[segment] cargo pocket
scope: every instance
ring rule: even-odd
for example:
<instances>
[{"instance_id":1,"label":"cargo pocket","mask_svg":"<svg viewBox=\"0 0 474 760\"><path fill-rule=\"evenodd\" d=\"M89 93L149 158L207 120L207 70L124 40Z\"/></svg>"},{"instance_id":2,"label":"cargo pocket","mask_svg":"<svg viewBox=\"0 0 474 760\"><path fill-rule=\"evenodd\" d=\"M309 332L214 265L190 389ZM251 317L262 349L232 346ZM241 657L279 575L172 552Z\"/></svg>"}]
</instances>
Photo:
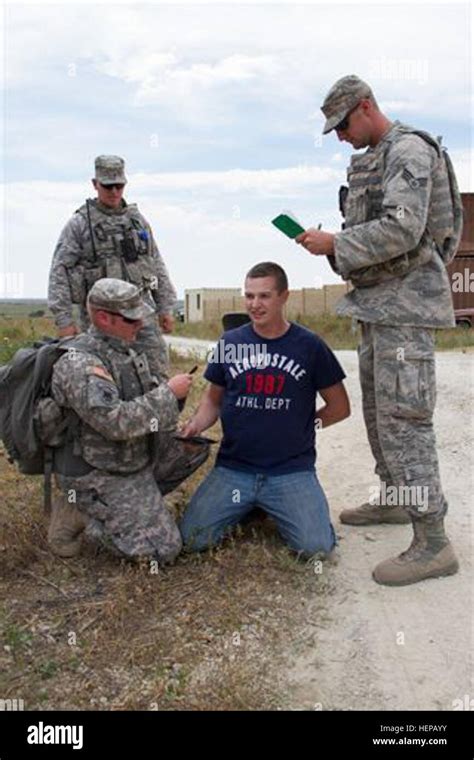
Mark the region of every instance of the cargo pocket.
<instances>
[{"instance_id":1,"label":"cargo pocket","mask_svg":"<svg viewBox=\"0 0 474 760\"><path fill-rule=\"evenodd\" d=\"M350 188L346 202L346 214L345 218L347 227L351 227L366 221L367 211L367 195L366 188L360 187L353 188Z\"/></svg>"},{"instance_id":2,"label":"cargo pocket","mask_svg":"<svg viewBox=\"0 0 474 760\"><path fill-rule=\"evenodd\" d=\"M397 363L396 392L394 416L412 419L427 420L431 419L434 411L436 399L436 392L434 360L405 357L405 360Z\"/></svg>"},{"instance_id":3,"label":"cargo pocket","mask_svg":"<svg viewBox=\"0 0 474 760\"><path fill-rule=\"evenodd\" d=\"M68 268L67 271L72 303L79 304L84 304L87 296L84 266L81 265L77 265L72 268Z\"/></svg>"},{"instance_id":4,"label":"cargo pocket","mask_svg":"<svg viewBox=\"0 0 474 760\"><path fill-rule=\"evenodd\" d=\"M367 196L367 221L378 219L382 214L384 194L380 186L376 186L368 189Z\"/></svg>"},{"instance_id":5,"label":"cargo pocket","mask_svg":"<svg viewBox=\"0 0 474 760\"><path fill-rule=\"evenodd\" d=\"M349 189L345 206L346 213L345 218L348 227L363 223L380 216L383 202L382 178L377 158L371 155L353 156L348 174Z\"/></svg>"}]
</instances>

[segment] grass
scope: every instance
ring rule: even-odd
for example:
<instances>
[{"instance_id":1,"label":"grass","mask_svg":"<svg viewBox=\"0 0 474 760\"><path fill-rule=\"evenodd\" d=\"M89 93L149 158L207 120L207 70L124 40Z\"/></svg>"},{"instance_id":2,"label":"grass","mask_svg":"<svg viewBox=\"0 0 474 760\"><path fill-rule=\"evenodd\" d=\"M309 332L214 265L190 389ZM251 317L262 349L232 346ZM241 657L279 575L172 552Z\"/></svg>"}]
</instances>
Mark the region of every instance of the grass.
<instances>
[{"instance_id":1,"label":"grass","mask_svg":"<svg viewBox=\"0 0 474 760\"><path fill-rule=\"evenodd\" d=\"M132 563L120 559L91 543L85 543L79 558L64 560L51 555L47 541L47 521L42 511L42 478L21 475L0 450L0 473L3 497L0 506L0 698L24 699L25 709L176 710L229 710L278 709L286 706L287 687L282 673L305 620L306 600L317 594L322 616L331 592L331 572L316 575L311 565L297 560L283 545L270 521L251 523L240 529L219 547L202 554L182 554L173 567L157 568L145 560ZM213 464L211 460L167 498L167 504L177 519L182 514L194 490ZM13 320L9 328L7 349L43 334L49 325ZM191 415L206 383L198 372L183 417ZM187 370L190 360L172 354L173 371ZM209 434L216 438L221 434L217 425Z\"/></svg>"},{"instance_id":2,"label":"grass","mask_svg":"<svg viewBox=\"0 0 474 760\"><path fill-rule=\"evenodd\" d=\"M2 462L6 498L0 513L0 612L0 693L3 698L22 698L27 709L84 709L203 710L276 709L285 706L285 687L278 674L305 610L304 597L318 593L323 607L330 590L330 577L315 575L309 565L299 562L284 547L270 524L247 526L221 546L205 554L180 556L175 566L152 572L147 561L130 564L88 544L79 558L65 561L51 556L45 538L46 525L40 507L41 484L34 479L16 475L14 469ZM195 485L190 482L173 494L173 512L181 514Z\"/></svg>"},{"instance_id":3,"label":"grass","mask_svg":"<svg viewBox=\"0 0 474 760\"><path fill-rule=\"evenodd\" d=\"M15 312L7 316L0 316L0 365L8 362L18 349L45 336L55 336L55 328L52 318L47 316L41 317L15 316ZM356 350L359 340L357 327L354 331L350 319L327 314L316 317L301 317L297 315L295 320L318 334L335 350ZM435 336L437 350L462 350L474 347L474 329L458 327L453 329L437 330ZM211 341L219 338L223 331L221 320L208 322L184 323L176 321L174 335Z\"/></svg>"},{"instance_id":4,"label":"grass","mask_svg":"<svg viewBox=\"0 0 474 760\"><path fill-rule=\"evenodd\" d=\"M0 448L0 476L3 484L0 508L0 698L24 699L25 709L180 710L240 710L285 708L288 690L284 675L288 660L299 644L306 620L306 604L317 596L321 625L327 617L333 584L330 566L317 575L310 564L300 562L283 546L270 520L247 525L213 551L196 555L182 554L174 566L153 572L149 562L128 563L89 543L77 559L65 560L53 556L46 541L47 521L42 512L42 479L19 474ZM0 363L7 361L19 347L55 330L48 318L11 318L0 320ZM331 316L310 324L334 347L353 347L349 323ZM212 459L166 499L176 519L182 514L194 490L212 465ZM197 373L183 416L190 416L205 386L201 371ZM446 340L460 339L458 347L472 345L472 331L443 331ZM171 352L173 371L189 369L189 360ZM217 426L209 432L213 438L221 435ZM200 337L211 338L199 324Z\"/></svg>"}]
</instances>

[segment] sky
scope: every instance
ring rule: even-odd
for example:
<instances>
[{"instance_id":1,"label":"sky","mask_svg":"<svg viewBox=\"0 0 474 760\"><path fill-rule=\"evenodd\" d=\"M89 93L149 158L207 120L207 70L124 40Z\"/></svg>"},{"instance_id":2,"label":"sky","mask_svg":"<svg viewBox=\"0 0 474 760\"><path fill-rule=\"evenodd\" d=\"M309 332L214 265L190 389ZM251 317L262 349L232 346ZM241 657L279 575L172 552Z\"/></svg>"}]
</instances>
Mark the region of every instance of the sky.
<instances>
[{"instance_id":1,"label":"sky","mask_svg":"<svg viewBox=\"0 0 474 760\"><path fill-rule=\"evenodd\" d=\"M125 198L137 204L150 223L180 298L187 287L241 287L246 270L259 261L275 260L286 269L292 288L315 287L339 281L324 257L313 257L272 227L270 220L283 210L291 210L305 227L319 224L333 233L341 227L337 198L353 148L332 134L322 137L323 116L319 108L329 88L340 77L353 72L369 82L385 115L442 136L455 165L461 191L472 191L472 22L469 4L291 3L130 4L58 3L6 4L3 20L3 59L2 258L0 262L0 297L46 297L49 266L60 231L85 198L95 196L90 182L95 155L106 153L124 156L128 181Z\"/></svg>"}]
</instances>

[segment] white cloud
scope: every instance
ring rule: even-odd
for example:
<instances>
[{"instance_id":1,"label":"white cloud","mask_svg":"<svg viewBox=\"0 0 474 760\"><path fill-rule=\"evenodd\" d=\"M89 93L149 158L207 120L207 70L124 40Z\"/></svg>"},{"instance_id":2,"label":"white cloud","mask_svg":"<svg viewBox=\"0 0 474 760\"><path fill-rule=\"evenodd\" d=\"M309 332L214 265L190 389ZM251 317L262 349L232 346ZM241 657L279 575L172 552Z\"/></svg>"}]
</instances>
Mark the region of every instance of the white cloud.
<instances>
[{"instance_id":1,"label":"white cloud","mask_svg":"<svg viewBox=\"0 0 474 760\"><path fill-rule=\"evenodd\" d=\"M423 107L425 114L451 119L459 118L452 106L459 98L467 109L470 97L469 86L461 93L458 85L469 77L469 34L462 27L467 12L464 6L436 5L431 13L426 6L411 5L408 12L397 5L361 5L356 6L275 4L271 7L234 5L170 6L160 4L116 6L113 11L101 4L84 9L75 5L65 6L60 14L53 5L15 7L8 12L7 77L11 85L35 81L43 75L65 73L68 63L91 67L131 86L131 107L153 103L169 108L176 116L210 123L214 113L221 119L232 103L237 110L239 99L254 94L271 100L280 99L288 104L308 102L308 111L313 112L333 81L349 69L370 80L380 100L409 111L413 102ZM439 39L443 40L444 54L440 54ZM407 35L407 22L413 34ZM361 38L371 44L361 44Z\"/></svg>"},{"instance_id":2,"label":"white cloud","mask_svg":"<svg viewBox=\"0 0 474 760\"><path fill-rule=\"evenodd\" d=\"M474 151L466 149L462 150L451 150L447 145L457 178L459 188L461 192L474 192Z\"/></svg>"},{"instance_id":3,"label":"white cloud","mask_svg":"<svg viewBox=\"0 0 474 760\"><path fill-rule=\"evenodd\" d=\"M225 171L205 172L184 172L153 174L136 174L131 178L134 188L139 192L142 188L168 190L178 190L200 189L206 192L225 194L232 194L244 192L252 192L262 196L271 196L282 193L287 194L294 194L313 185L320 185L330 182L335 183L345 176L340 171L329 167L321 167L303 165L294 167L266 170L245 170L237 169Z\"/></svg>"},{"instance_id":4,"label":"white cloud","mask_svg":"<svg viewBox=\"0 0 474 760\"><path fill-rule=\"evenodd\" d=\"M290 206L305 224L321 222L325 228L338 229L337 188L344 179L350 151L332 136L320 140L323 117L318 107L334 80L352 71L369 80L387 115L443 135L453 158L462 191L474 189L467 117L470 111L470 43L467 6L371 4L293 4L247 5L123 4L112 5L88 4L6 6L6 115L7 147L6 266L24 270L28 294L43 295L52 252L61 227L91 190L89 180L93 156L106 151L124 154L130 172L130 193L155 227L178 287L238 283L246 266L264 258L277 258L286 266L295 287L310 283L314 273L335 281L325 261L305 255L270 226L272 214ZM151 151L151 137L159 137L159 149ZM84 177L84 182L58 181Z\"/></svg>"}]
</instances>

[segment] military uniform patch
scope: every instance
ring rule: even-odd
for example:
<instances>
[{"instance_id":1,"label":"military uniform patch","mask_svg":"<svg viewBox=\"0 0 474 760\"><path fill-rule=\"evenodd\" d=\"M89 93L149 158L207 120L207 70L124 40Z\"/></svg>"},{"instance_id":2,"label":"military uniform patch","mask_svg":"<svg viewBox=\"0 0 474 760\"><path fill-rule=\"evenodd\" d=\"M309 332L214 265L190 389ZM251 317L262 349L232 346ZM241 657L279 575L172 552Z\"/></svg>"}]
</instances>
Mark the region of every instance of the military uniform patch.
<instances>
[{"instance_id":1,"label":"military uniform patch","mask_svg":"<svg viewBox=\"0 0 474 760\"><path fill-rule=\"evenodd\" d=\"M422 177L416 178L406 167L403 171L402 176L408 183L412 189L417 189L420 187L426 187L427 183L427 177Z\"/></svg>"},{"instance_id":2,"label":"military uniform patch","mask_svg":"<svg viewBox=\"0 0 474 760\"><path fill-rule=\"evenodd\" d=\"M117 386L93 374L91 374L88 381L87 396L87 401L89 409L100 407L108 407L113 406L119 402L120 398Z\"/></svg>"},{"instance_id":3,"label":"military uniform patch","mask_svg":"<svg viewBox=\"0 0 474 760\"><path fill-rule=\"evenodd\" d=\"M90 375L94 375L101 378L109 381L115 383L114 379L103 367L99 366L88 367L86 372Z\"/></svg>"}]
</instances>

